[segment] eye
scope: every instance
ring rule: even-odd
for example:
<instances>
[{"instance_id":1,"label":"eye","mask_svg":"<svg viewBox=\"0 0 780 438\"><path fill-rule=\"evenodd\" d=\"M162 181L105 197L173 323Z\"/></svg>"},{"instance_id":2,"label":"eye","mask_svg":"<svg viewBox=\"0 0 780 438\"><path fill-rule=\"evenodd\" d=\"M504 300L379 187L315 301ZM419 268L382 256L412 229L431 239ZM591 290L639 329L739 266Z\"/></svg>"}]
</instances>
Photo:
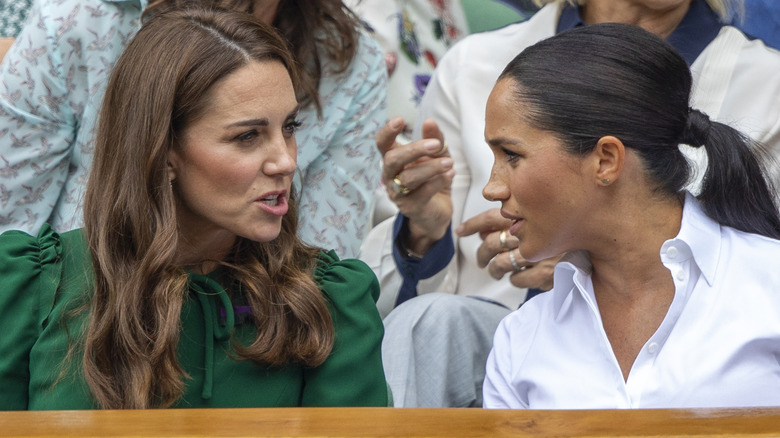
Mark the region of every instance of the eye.
<instances>
[{"instance_id":1,"label":"eye","mask_svg":"<svg viewBox=\"0 0 780 438\"><path fill-rule=\"evenodd\" d=\"M500 149L505 156L506 161L509 163L514 163L519 160L523 156L505 148Z\"/></svg>"},{"instance_id":2,"label":"eye","mask_svg":"<svg viewBox=\"0 0 780 438\"><path fill-rule=\"evenodd\" d=\"M235 137L234 136L234 141L236 141L245 143L249 143L253 142L258 136L259 134L256 130L252 129L254 130L247 131L240 134Z\"/></svg>"},{"instance_id":3,"label":"eye","mask_svg":"<svg viewBox=\"0 0 780 438\"><path fill-rule=\"evenodd\" d=\"M293 135L302 125L301 121L295 120L293 119L285 124L283 128L284 133L288 136L288 137Z\"/></svg>"}]
</instances>

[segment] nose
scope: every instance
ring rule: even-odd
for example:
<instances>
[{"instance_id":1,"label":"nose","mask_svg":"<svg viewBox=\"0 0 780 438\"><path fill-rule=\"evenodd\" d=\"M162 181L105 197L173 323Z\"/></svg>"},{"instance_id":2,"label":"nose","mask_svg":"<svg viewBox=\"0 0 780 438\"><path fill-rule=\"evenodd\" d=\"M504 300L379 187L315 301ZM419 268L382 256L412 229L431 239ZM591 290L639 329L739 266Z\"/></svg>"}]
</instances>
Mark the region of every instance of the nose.
<instances>
[{"instance_id":1,"label":"nose","mask_svg":"<svg viewBox=\"0 0 780 438\"><path fill-rule=\"evenodd\" d=\"M510 192L508 187L499 176L495 166L494 166L491 172L491 175L488 182L483 189L482 193L484 198L490 201L504 201L510 197Z\"/></svg>"},{"instance_id":2,"label":"nose","mask_svg":"<svg viewBox=\"0 0 780 438\"><path fill-rule=\"evenodd\" d=\"M288 141L282 142L281 141L278 147L274 148L273 155L270 159L267 160L263 166L263 172L268 175L285 175L292 174L296 171L297 161L297 147L293 138L291 145Z\"/></svg>"}]
</instances>

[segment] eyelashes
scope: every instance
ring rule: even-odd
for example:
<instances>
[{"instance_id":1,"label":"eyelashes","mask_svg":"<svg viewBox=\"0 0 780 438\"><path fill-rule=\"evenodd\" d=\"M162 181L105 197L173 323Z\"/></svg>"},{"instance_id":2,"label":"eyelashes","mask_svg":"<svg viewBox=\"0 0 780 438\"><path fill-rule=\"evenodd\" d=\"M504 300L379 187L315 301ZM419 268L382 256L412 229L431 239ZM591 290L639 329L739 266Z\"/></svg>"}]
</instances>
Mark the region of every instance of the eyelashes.
<instances>
[{"instance_id":1,"label":"eyelashes","mask_svg":"<svg viewBox=\"0 0 780 438\"><path fill-rule=\"evenodd\" d=\"M501 150L504 155L505 155L507 163L513 163L520 159L522 157L521 155L503 148Z\"/></svg>"},{"instance_id":2,"label":"eyelashes","mask_svg":"<svg viewBox=\"0 0 780 438\"><path fill-rule=\"evenodd\" d=\"M254 129L250 129L239 134L235 136L232 140L236 142L245 143L253 143L261 134L260 130ZM297 120L293 120L286 123L282 128L283 133L286 138L290 138L302 125L302 122Z\"/></svg>"}]
</instances>

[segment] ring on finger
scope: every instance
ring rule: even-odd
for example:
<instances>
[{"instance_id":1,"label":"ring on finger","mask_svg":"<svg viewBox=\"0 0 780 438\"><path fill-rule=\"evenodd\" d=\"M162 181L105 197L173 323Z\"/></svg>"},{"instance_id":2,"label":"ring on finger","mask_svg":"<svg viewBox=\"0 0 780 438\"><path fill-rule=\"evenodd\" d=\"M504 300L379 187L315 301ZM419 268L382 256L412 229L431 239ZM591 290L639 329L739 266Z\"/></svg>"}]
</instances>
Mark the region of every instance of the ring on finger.
<instances>
[{"instance_id":1,"label":"ring on finger","mask_svg":"<svg viewBox=\"0 0 780 438\"><path fill-rule=\"evenodd\" d=\"M411 190L403 184L400 180L398 176L396 176L393 180L392 184L392 188L395 193L400 196L404 196L410 192Z\"/></svg>"},{"instance_id":2,"label":"ring on finger","mask_svg":"<svg viewBox=\"0 0 780 438\"><path fill-rule=\"evenodd\" d=\"M446 153L448 149L448 145L446 141L446 140L442 142L442 144L441 149L437 153L436 155L440 156Z\"/></svg>"},{"instance_id":3,"label":"ring on finger","mask_svg":"<svg viewBox=\"0 0 780 438\"><path fill-rule=\"evenodd\" d=\"M504 249L509 249L507 241L507 230L502 230L499 234L499 238L500 246Z\"/></svg>"},{"instance_id":4,"label":"ring on finger","mask_svg":"<svg viewBox=\"0 0 780 438\"><path fill-rule=\"evenodd\" d=\"M515 256L514 251L509 251L509 254L510 262L512 266L515 271L521 271L525 269L525 267L521 267L518 263Z\"/></svg>"}]
</instances>

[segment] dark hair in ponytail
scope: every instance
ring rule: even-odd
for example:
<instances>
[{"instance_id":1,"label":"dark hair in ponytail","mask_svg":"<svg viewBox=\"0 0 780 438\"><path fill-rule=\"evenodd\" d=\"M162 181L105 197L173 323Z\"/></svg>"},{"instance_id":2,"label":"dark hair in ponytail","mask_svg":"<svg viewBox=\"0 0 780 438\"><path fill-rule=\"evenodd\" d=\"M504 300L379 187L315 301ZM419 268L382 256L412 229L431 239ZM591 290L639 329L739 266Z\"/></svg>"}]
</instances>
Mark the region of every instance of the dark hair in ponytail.
<instances>
[{"instance_id":1,"label":"dark hair in ponytail","mask_svg":"<svg viewBox=\"0 0 780 438\"><path fill-rule=\"evenodd\" d=\"M659 194L677 196L691 179L691 166L678 147L680 143L705 147L709 162L699 197L707 214L721 224L745 231L780 239L780 218L770 185L764 176L759 160L752 150L762 149L734 129L709 119L706 115L688 107L692 80L688 65L675 49L656 36L637 27L623 24L607 23L576 28L542 41L526 49L508 64L499 79L512 79L515 84L515 97L527 107L520 116L537 128L555 133L570 153L584 155L592 151L600 137L611 134L638 153Z\"/></svg>"}]
</instances>

